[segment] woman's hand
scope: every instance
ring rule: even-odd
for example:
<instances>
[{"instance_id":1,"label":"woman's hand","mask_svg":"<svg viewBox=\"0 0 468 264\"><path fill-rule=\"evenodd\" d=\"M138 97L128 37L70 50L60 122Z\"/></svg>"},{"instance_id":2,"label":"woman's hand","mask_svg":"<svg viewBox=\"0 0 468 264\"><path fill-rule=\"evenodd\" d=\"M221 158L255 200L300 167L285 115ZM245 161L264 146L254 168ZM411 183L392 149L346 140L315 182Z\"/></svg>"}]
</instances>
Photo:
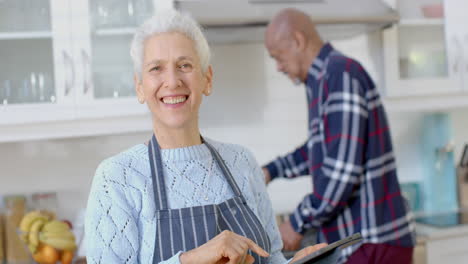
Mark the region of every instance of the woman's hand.
<instances>
[{"instance_id":1,"label":"woman's hand","mask_svg":"<svg viewBox=\"0 0 468 264\"><path fill-rule=\"evenodd\" d=\"M245 237L238 235L233 232L226 230L199 247L181 254L180 259L181 264L189 264L193 263L202 264L250 264L254 263L254 257L248 254L249 249L254 252L263 257L267 257L270 255L251 240Z\"/></svg>"},{"instance_id":2,"label":"woman's hand","mask_svg":"<svg viewBox=\"0 0 468 264\"><path fill-rule=\"evenodd\" d=\"M312 253L318 250L327 246L327 244L326 243L323 243L319 244L315 244L317 245L307 247L303 249L296 253L291 261L291 264L294 264L294 262L299 260Z\"/></svg>"}]
</instances>

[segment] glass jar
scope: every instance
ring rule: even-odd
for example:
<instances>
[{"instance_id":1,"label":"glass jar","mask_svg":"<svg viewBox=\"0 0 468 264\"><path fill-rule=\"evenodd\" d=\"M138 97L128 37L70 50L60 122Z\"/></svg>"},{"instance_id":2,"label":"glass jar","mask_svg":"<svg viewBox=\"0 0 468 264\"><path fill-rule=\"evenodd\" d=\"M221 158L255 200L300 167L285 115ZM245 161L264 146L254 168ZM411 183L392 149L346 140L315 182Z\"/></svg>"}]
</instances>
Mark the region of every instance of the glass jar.
<instances>
[{"instance_id":1,"label":"glass jar","mask_svg":"<svg viewBox=\"0 0 468 264\"><path fill-rule=\"evenodd\" d=\"M58 204L57 195L55 192L46 192L44 193L35 193L31 195L32 209L35 210L39 210L43 213L49 216L50 219L55 219L57 215L58 208Z\"/></svg>"},{"instance_id":2,"label":"glass jar","mask_svg":"<svg viewBox=\"0 0 468 264\"><path fill-rule=\"evenodd\" d=\"M16 195L12 196L8 196L4 199L6 211L5 212L5 241L9 241L6 245L6 251L5 249L7 263L12 264L24 264L32 262L30 254L19 237L17 230L21 221L23 217L26 212L26 197L21 195Z\"/></svg>"}]
</instances>

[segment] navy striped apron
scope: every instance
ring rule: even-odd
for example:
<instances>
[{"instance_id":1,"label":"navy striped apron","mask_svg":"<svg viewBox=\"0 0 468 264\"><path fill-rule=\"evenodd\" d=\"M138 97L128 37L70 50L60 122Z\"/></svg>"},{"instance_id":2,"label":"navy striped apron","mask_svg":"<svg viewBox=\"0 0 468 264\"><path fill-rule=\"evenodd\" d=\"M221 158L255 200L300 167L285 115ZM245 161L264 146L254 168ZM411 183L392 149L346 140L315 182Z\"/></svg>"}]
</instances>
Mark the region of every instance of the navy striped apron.
<instances>
[{"instance_id":1,"label":"navy striped apron","mask_svg":"<svg viewBox=\"0 0 468 264\"><path fill-rule=\"evenodd\" d=\"M163 167L161 157L160 148L154 134L148 147L150 164L151 168L156 211L156 227L155 246L153 256L153 263L158 263L168 259L180 251L187 251L198 247L205 243L219 234L224 230L229 230L239 235L249 238L266 251L270 252L271 243L268 236L260 222L251 209L247 205L246 201L229 170L217 151L211 145L204 141L216 162L226 178L234 193L235 197L218 204L177 209L169 209L167 199L163 174ZM255 259L255 263L268 263L268 258L261 257L249 250L249 252Z\"/></svg>"}]
</instances>

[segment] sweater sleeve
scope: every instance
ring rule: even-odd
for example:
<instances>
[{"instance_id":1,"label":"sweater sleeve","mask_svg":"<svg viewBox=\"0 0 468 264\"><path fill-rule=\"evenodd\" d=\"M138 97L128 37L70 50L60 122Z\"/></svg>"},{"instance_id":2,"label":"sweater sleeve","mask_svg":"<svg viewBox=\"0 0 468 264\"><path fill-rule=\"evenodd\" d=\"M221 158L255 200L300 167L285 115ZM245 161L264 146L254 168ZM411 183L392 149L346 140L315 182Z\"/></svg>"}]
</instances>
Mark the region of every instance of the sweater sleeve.
<instances>
[{"instance_id":1,"label":"sweater sleeve","mask_svg":"<svg viewBox=\"0 0 468 264\"><path fill-rule=\"evenodd\" d=\"M125 169L123 165L108 160L101 163L96 172L91 188L89 196L85 223L86 255L88 263L123 263L127 264L136 263L140 263L139 257L140 245L140 231L138 227L138 210L133 203L127 194L128 187L123 179L125 173ZM179 264L180 252L169 259L160 263L171 264Z\"/></svg>"},{"instance_id":2,"label":"sweater sleeve","mask_svg":"<svg viewBox=\"0 0 468 264\"><path fill-rule=\"evenodd\" d=\"M87 251L87 263L138 263L139 241L139 233L136 216L132 206L126 196L126 187L123 181L117 180L123 173L123 168L118 164L107 161L104 161L98 168L95 175L88 200L87 213L85 227Z\"/></svg>"},{"instance_id":3,"label":"sweater sleeve","mask_svg":"<svg viewBox=\"0 0 468 264\"><path fill-rule=\"evenodd\" d=\"M271 246L269 263L274 264L282 264L287 262L283 255L281 251L283 247L282 239L281 238L272 206L271 201L269 198L264 179L264 175L261 168L255 159L253 154L249 151L249 159L251 160L250 164L252 164L253 183L253 187L255 191L255 195L259 214L259 218L264 228L267 233L271 243Z\"/></svg>"}]
</instances>

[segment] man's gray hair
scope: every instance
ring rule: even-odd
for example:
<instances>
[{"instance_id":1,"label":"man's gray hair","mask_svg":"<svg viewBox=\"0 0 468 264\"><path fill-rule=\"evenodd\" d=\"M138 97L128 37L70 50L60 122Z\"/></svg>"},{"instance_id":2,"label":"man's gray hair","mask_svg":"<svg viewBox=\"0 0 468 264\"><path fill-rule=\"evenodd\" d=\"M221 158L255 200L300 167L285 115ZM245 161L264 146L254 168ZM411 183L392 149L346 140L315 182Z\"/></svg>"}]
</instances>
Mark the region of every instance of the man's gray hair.
<instances>
[{"instance_id":1,"label":"man's gray hair","mask_svg":"<svg viewBox=\"0 0 468 264\"><path fill-rule=\"evenodd\" d=\"M134 70L141 78L144 52L144 42L150 37L160 33L165 33L178 32L183 34L193 41L195 46L195 49L198 54L203 72L205 73L210 63L211 52L207 40L203 34L200 26L193 18L186 14L184 14L172 9L167 9L158 12L153 16L144 22L135 32L131 45L130 53L134 66Z\"/></svg>"}]
</instances>

